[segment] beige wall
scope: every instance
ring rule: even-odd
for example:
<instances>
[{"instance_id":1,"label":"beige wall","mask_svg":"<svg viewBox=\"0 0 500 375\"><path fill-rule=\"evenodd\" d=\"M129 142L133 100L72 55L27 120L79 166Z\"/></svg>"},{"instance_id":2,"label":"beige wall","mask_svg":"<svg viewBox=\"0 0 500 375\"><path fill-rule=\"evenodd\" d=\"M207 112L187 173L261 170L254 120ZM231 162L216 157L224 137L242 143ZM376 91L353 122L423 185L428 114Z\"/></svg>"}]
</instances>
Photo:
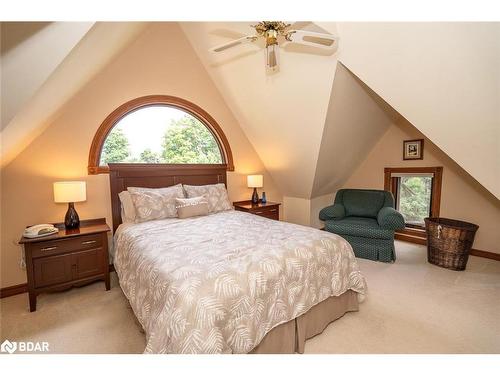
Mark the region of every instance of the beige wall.
<instances>
[{"instance_id":1,"label":"beige wall","mask_svg":"<svg viewBox=\"0 0 500 375\"><path fill-rule=\"evenodd\" d=\"M422 134L414 127L405 120L401 120L390 128L368 155L364 161L353 173L343 187L348 188L366 188L383 189L384 183L384 167L443 166L443 175L440 216L465 220L475 223L480 226L475 239L474 248L491 252L500 253L500 201L484 188L443 152L427 139L424 140L424 160L402 161L402 144L403 140L423 138ZM468 146L464 144L464 149Z\"/></svg>"},{"instance_id":2,"label":"beige wall","mask_svg":"<svg viewBox=\"0 0 500 375\"><path fill-rule=\"evenodd\" d=\"M62 109L58 118L14 160L2 170L2 192L1 273L1 288L26 282L25 273L18 265L21 255L21 248L16 243L26 225L45 222L62 221L67 205L53 203L52 183L59 180L76 179L87 181L87 201L75 204L81 218L106 217L111 224L109 181L107 175L88 176L86 171L89 147L96 130L105 117L119 105L133 98L149 94L163 94L179 96L195 103L203 108L216 119L224 131L232 148L236 172L228 172L228 187L231 200L248 199L252 191L246 187L246 174L264 173L265 190L270 201L281 201L282 197L262 163L192 49L176 23L161 23L150 27L96 76Z\"/></svg>"},{"instance_id":3,"label":"beige wall","mask_svg":"<svg viewBox=\"0 0 500 375\"><path fill-rule=\"evenodd\" d=\"M319 214L320 210L332 204L335 196L332 192L331 194L327 194L320 196L311 199L310 208L310 226L319 229L324 227L324 222L319 219Z\"/></svg>"},{"instance_id":4,"label":"beige wall","mask_svg":"<svg viewBox=\"0 0 500 375\"><path fill-rule=\"evenodd\" d=\"M292 197L284 196L283 199L283 220L291 223L303 225L308 226L310 225L310 200L308 199Z\"/></svg>"},{"instance_id":5,"label":"beige wall","mask_svg":"<svg viewBox=\"0 0 500 375\"><path fill-rule=\"evenodd\" d=\"M334 194L327 194L310 199L298 198L283 196L283 220L288 222L312 227L320 229L320 228L324 227L324 223L319 218L319 211L325 207L332 204L334 196Z\"/></svg>"},{"instance_id":6,"label":"beige wall","mask_svg":"<svg viewBox=\"0 0 500 375\"><path fill-rule=\"evenodd\" d=\"M365 83L491 192L500 198L500 92L499 86L500 74L500 23L472 22L441 22L421 23L417 22L391 23L337 23L341 44L339 60Z\"/></svg>"}]
</instances>

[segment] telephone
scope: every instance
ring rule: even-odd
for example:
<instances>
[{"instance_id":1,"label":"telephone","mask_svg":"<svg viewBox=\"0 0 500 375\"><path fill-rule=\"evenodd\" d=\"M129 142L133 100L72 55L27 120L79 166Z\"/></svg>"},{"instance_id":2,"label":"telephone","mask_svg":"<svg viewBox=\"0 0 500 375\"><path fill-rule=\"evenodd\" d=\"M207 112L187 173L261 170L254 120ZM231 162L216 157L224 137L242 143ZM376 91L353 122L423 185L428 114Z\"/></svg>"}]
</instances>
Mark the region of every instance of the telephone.
<instances>
[{"instance_id":1,"label":"telephone","mask_svg":"<svg viewBox=\"0 0 500 375\"><path fill-rule=\"evenodd\" d=\"M24 231L23 236L29 238L34 238L51 235L56 233L59 231L58 228L54 227L54 225L48 224L39 224L26 228Z\"/></svg>"}]
</instances>

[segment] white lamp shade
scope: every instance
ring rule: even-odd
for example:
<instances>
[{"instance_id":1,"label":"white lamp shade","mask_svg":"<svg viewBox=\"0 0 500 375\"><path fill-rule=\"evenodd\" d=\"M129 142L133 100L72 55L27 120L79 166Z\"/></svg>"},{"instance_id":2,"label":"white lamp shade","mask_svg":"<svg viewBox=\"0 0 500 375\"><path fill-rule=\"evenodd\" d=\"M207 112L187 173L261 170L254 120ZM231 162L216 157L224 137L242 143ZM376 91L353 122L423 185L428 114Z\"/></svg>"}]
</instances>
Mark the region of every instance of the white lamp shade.
<instances>
[{"instance_id":1,"label":"white lamp shade","mask_svg":"<svg viewBox=\"0 0 500 375\"><path fill-rule=\"evenodd\" d=\"M247 178L247 186L250 188L262 188L263 186L263 175L248 175Z\"/></svg>"},{"instance_id":2,"label":"white lamp shade","mask_svg":"<svg viewBox=\"0 0 500 375\"><path fill-rule=\"evenodd\" d=\"M53 184L54 196L54 202L58 203L81 202L86 200L86 183L83 181L66 181L62 182L56 182Z\"/></svg>"}]
</instances>

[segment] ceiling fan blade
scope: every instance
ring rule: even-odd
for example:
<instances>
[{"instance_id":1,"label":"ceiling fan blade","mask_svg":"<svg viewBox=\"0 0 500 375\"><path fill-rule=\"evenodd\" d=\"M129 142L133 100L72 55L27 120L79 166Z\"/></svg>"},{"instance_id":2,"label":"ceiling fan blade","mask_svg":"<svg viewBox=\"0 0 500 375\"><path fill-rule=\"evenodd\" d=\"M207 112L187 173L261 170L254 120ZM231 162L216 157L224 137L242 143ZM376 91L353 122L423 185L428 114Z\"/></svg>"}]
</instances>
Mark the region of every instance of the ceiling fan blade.
<instances>
[{"instance_id":1,"label":"ceiling fan blade","mask_svg":"<svg viewBox=\"0 0 500 375\"><path fill-rule=\"evenodd\" d=\"M255 41L257 38L257 36L246 36L241 38L240 38L217 46L210 49L210 51L214 53L219 52L221 52L233 47L241 44Z\"/></svg>"},{"instance_id":2,"label":"ceiling fan blade","mask_svg":"<svg viewBox=\"0 0 500 375\"><path fill-rule=\"evenodd\" d=\"M332 49L336 48L338 38L330 34L320 33L308 31L298 30L291 30L289 40L294 43L327 49Z\"/></svg>"},{"instance_id":3,"label":"ceiling fan blade","mask_svg":"<svg viewBox=\"0 0 500 375\"><path fill-rule=\"evenodd\" d=\"M290 23L292 25L288 28L291 30L303 29L304 28L312 24L312 22L310 21L291 21L286 23Z\"/></svg>"}]
</instances>

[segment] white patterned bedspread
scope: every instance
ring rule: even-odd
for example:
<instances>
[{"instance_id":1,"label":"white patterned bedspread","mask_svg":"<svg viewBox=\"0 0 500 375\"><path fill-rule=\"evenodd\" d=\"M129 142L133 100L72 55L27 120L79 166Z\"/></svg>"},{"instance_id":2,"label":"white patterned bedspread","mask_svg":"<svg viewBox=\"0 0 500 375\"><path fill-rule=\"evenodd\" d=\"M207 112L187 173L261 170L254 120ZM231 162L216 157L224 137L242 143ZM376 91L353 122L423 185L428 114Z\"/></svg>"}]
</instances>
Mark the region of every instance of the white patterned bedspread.
<instances>
[{"instance_id":1,"label":"white patterned bedspread","mask_svg":"<svg viewBox=\"0 0 500 375\"><path fill-rule=\"evenodd\" d=\"M147 345L144 353L246 353L252 350L272 328L299 316L327 298L340 295L349 289L364 294L366 289L365 279L359 270L351 246L339 236L312 228L268 219L237 211L226 211L206 216L187 219L167 219L135 224L121 224L115 236L115 255L114 264L119 277L121 287L146 333Z\"/></svg>"}]
</instances>

